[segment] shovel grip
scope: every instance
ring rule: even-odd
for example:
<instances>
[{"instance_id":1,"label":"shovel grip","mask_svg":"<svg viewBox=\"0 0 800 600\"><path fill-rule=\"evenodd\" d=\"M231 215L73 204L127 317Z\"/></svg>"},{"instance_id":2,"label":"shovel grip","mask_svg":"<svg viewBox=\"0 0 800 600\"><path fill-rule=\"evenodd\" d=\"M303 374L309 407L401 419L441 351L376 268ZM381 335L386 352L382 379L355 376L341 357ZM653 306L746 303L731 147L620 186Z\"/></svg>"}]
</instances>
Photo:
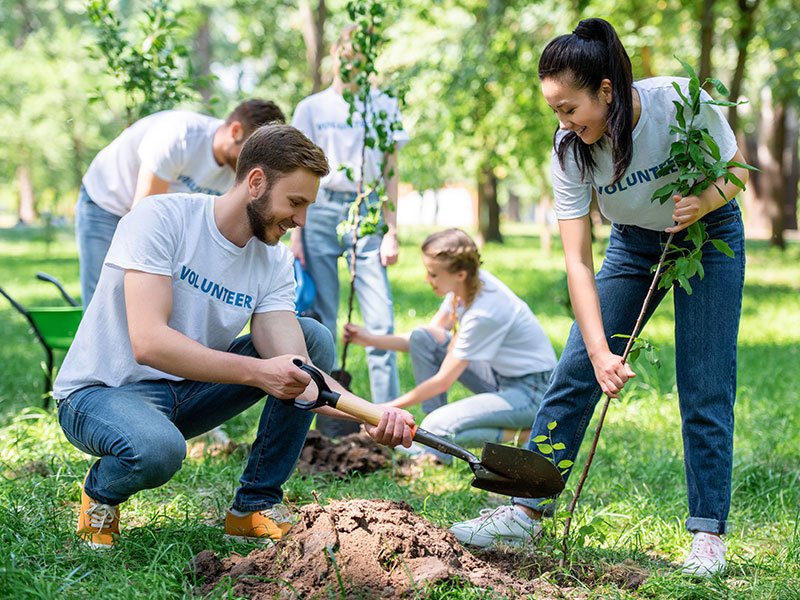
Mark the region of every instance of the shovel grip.
<instances>
[{"instance_id":1,"label":"shovel grip","mask_svg":"<svg viewBox=\"0 0 800 600\"><path fill-rule=\"evenodd\" d=\"M335 408L349 415L357 418L372 425L378 425L384 411L377 405L359 402L352 397L341 396L338 400Z\"/></svg>"},{"instance_id":2,"label":"shovel grip","mask_svg":"<svg viewBox=\"0 0 800 600\"><path fill-rule=\"evenodd\" d=\"M385 411L378 405L368 403L364 404L358 402L352 398L341 396L336 404L336 408L369 424L374 425L378 425L382 416ZM417 434L418 427L416 424L411 428L412 438Z\"/></svg>"}]
</instances>

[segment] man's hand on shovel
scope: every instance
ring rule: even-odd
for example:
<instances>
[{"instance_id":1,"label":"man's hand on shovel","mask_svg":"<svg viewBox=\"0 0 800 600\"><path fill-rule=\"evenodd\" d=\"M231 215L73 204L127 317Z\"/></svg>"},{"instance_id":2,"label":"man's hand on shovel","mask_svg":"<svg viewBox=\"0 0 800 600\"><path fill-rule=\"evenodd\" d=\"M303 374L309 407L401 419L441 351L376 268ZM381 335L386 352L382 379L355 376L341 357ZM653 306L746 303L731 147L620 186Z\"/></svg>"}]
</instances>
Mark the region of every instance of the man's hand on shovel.
<instances>
[{"instance_id":1,"label":"man's hand on shovel","mask_svg":"<svg viewBox=\"0 0 800 600\"><path fill-rule=\"evenodd\" d=\"M374 404L356 396L344 388L339 382L310 364L306 364L297 356L293 361L294 366L308 374L311 380L308 388L314 388L311 399L307 398L309 389L300 397L285 401L293 403L295 407L337 417L354 418L363 422L367 433L378 443L389 446L401 445L410 447L416 428L414 418L409 412L401 409ZM330 409L337 410L332 415Z\"/></svg>"},{"instance_id":2,"label":"man's hand on shovel","mask_svg":"<svg viewBox=\"0 0 800 600\"><path fill-rule=\"evenodd\" d=\"M411 445L415 425L413 416L407 411L391 407L384 410L378 425L373 425L365 424L365 430L372 439L380 444L388 446L394 446L401 445L407 448Z\"/></svg>"}]
</instances>

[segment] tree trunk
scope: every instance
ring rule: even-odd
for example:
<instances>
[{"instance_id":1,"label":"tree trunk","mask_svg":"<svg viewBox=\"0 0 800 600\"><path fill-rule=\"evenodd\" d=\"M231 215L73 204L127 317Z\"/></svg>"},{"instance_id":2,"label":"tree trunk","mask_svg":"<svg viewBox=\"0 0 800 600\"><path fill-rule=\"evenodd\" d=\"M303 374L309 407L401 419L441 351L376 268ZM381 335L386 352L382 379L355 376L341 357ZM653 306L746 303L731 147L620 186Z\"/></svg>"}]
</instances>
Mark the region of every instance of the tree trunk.
<instances>
[{"instance_id":1,"label":"tree trunk","mask_svg":"<svg viewBox=\"0 0 800 600\"><path fill-rule=\"evenodd\" d=\"M18 221L27 225L32 224L35 218L34 196L30 170L28 164L23 164L18 167L17 172L17 178L19 197Z\"/></svg>"},{"instance_id":2,"label":"tree trunk","mask_svg":"<svg viewBox=\"0 0 800 600\"><path fill-rule=\"evenodd\" d=\"M312 94L318 92L322 86L322 81L320 69L321 63L326 51L324 39L324 25L327 18L327 11L325 0L318 0L318 7L315 13L312 9L309 0L300 0L299 7L303 20L302 32L306 48L306 54L309 71L312 81Z\"/></svg>"},{"instance_id":3,"label":"tree trunk","mask_svg":"<svg viewBox=\"0 0 800 600\"><path fill-rule=\"evenodd\" d=\"M773 245L784 248L783 234L784 222L783 206L785 201L784 168L783 163L786 134L786 107L784 103L773 107L772 94L767 87L762 92L759 125L755 133L757 139L748 141L754 164L761 172L751 172L752 185L745 196L747 211L747 225L751 233L768 235Z\"/></svg>"},{"instance_id":4,"label":"tree trunk","mask_svg":"<svg viewBox=\"0 0 800 600\"><path fill-rule=\"evenodd\" d=\"M748 46L754 32L754 14L761 0L738 0L740 15L739 19L740 25L736 42L738 50L736 66L730 89L730 101L737 102L740 96L748 53ZM733 106L729 108L728 119L730 125L735 134L738 133L738 106Z\"/></svg>"},{"instance_id":5,"label":"tree trunk","mask_svg":"<svg viewBox=\"0 0 800 600\"><path fill-rule=\"evenodd\" d=\"M783 205L784 225L785 229L798 230L797 208L798 200L798 184L800 180L800 158L798 154L798 146L800 142L800 123L798 123L798 114L795 108L791 107L787 109L786 126L786 137L783 162L784 172L784 200Z\"/></svg>"},{"instance_id":6,"label":"tree trunk","mask_svg":"<svg viewBox=\"0 0 800 600\"><path fill-rule=\"evenodd\" d=\"M711 76L711 52L713 43L714 17L713 11L715 0L703 0L702 7L702 12L700 16L700 44L701 48L700 61L698 76L701 83L707 78Z\"/></svg>"},{"instance_id":7,"label":"tree trunk","mask_svg":"<svg viewBox=\"0 0 800 600\"><path fill-rule=\"evenodd\" d=\"M498 181L490 164L486 163L478 170L478 198L479 220L478 244L482 245L489 241L504 242L500 230L500 209L497 199L497 185Z\"/></svg>"},{"instance_id":8,"label":"tree trunk","mask_svg":"<svg viewBox=\"0 0 800 600\"><path fill-rule=\"evenodd\" d=\"M514 191L509 191L508 196L507 219L512 222L520 222L521 218L521 204L520 197L513 192Z\"/></svg>"},{"instance_id":9,"label":"tree trunk","mask_svg":"<svg viewBox=\"0 0 800 600\"><path fill-rule=\"evenodd\" d=\"M775 114L772 141L769 145L769 149L777 169L771 201L775 208L772 214L772 221L771 244L780 248L785 249L784 230L784 218L783 211L785 184L783 157L786 137L786 118L787 108L785 103L781 103L775 110Z\"/></svg>"}]
</instances>

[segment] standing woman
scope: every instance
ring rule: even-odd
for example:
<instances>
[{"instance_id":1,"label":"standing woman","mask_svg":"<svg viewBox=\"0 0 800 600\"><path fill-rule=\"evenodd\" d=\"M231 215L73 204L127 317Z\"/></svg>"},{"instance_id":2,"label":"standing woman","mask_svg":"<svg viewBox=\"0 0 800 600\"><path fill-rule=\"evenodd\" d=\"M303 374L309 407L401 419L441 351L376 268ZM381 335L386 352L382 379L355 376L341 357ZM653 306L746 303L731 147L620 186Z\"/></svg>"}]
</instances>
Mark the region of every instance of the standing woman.
<instances>
[{"instance_id":1,"label":"standing woman","mask_svg":"<svg viewBox=\"0 0 800 600\"><path fill-rule=\"evenodd\" d=\"M705 577L724 569L726 546L719 537L726 532L730 504L737 344L745 266L744 237L739 208L733 198L741 189L721 179L716 182L724 197L712 186L698 196L679 197L663 205L650 201L654 191L678 176L674 173L658 177L655 170L668 159L671 145L678 137L668 127L676 123L673 101L679 98L671 83L676 80L687 95L688 79L658 77L633 83L630 60L612 26L601 18L582 20L572 34L559 36L547 45L538 64L543 95L560 123L554 138L552 174L556 211L563 243L571 302L577 317L532 430L531 438L546 433L549 421L559 422L555 437L567 447L556 458L574 460L595 407L603 392L616 399L633 372L621 357L626 340L611 335L631 332L652 279L651 266L657 263L669 233L676 232L674 244L689 246L684 229L700 219L711 237L725 241L736 254L733 260L713 248L705 251L702 259L705 275L691 294L674 287L676 370L682 425L689 514L684 526L695 535L683 571ZM512 503L450 528L462 542L486 546L500 539L516 544L535 537L545 506L536 499L513 499ZM708 130L719 146L723 159L744 162L730 127L717 107L705 104L695 122ZM595 275L592 257L589 210L592 188L596 190L601 212L613 223L603 268ZM646 315L648 319L667 291L657 290ZM747 170L736 167L730 169L741 181L747 182Z\"/></svg>"},{"instance_id":2,"label":"standing woman","mask_svg":"<svg viewBox=\"0 0 800 600\"><path fill-rule=\"evenodd\" d=\"M430 413L419 426L429 431L464 445L509 441L521 430L528 430L536 414L556 362L555 352L549 339L530 308L502 282L480 266L480 256L474 241L460 229L449 229L429 235L422 245L422 260L427 273L426 279L436 295L444 299L438 311L427 326L418 327L409 335L372 335L363 327L348 323L344 331L345 341L384 349L409 352L417 386L383 406L403 407L423 402L423 411ZM447 405L447 392L458 379L475 395ZM416 451L435 452L415 444Z\"/></svg>"}]
</instances>

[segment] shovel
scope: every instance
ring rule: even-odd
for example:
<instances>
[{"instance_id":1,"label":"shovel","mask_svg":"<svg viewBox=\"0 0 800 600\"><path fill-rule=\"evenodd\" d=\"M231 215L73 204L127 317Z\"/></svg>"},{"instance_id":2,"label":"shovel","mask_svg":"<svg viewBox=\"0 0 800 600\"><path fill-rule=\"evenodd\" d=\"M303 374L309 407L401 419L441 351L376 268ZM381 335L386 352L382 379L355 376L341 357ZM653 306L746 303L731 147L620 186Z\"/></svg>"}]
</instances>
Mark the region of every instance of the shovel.
<instances>
[{"instance_id":1,"label":"shovel","mask_svg":"<svg viewBox=\"0 0 800 600\"><path fill-rule=\"evenodd\" d=\"M412 431L414 441L465 461L469 464L474 476L471 485L477 488L504 495L528 498L550 497L558 493L564 488L564 481L557 467L543 456L528 450L485 442L481 460L474 454L448 440L415 426ZM384 411L377 405L362 405L329 389L321 372L314 367L295 358L294 363L312 377L319 390L319 396L315 402L293 400L294 407L306 410L326 405L374 425L378 424Z\"/></svg>"}]
</instances>

